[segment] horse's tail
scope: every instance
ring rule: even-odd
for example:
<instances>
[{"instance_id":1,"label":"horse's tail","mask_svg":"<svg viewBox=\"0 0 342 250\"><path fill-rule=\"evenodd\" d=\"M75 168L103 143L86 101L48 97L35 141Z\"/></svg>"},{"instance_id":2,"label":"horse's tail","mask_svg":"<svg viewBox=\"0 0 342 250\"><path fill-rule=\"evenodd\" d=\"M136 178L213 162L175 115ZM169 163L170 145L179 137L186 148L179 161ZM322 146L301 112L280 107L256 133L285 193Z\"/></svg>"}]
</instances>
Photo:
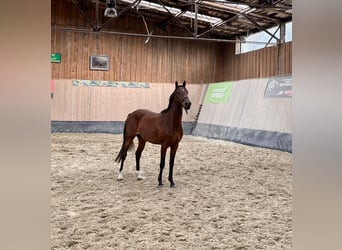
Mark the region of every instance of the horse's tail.
<instances>
[{"instance_id":1,"label":"horse's tail","mask_svg":"<svg viewBox=\"0 0 342 250\"><path fill-rule=\"evenodd\" d=\"M123 158L124 158L127 153L124 148L125 147L126 137L126 122L128 121L125 121L123 133L123 141L122 146L119 152L119 153L115 159L115 162L120 163ZM134 148L134 143L132 142L128 149L129 150L133 150Z\"/></svg>"}]
</instances>

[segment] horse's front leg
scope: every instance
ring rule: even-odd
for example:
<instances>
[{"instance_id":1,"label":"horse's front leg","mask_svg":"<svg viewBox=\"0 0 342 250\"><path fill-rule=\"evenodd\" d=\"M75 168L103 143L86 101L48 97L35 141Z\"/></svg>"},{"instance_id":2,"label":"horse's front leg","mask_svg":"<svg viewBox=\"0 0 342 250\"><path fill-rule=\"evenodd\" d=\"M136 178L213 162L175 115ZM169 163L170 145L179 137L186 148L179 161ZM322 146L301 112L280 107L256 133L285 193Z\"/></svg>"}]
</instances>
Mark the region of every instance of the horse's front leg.
<instances>
[{"instance_id":1,"label":"horse's front leg","mask_svg":"<svg viewBox=\"0 0 342 250\"><path fill-rule=\"evenodd\" d=\"M175 184L173 180L173 170L175 158L176 152L178 148L178 144L178 143L171 146L170 155L169 170L169 174L168 179L170 183L170 188L175 187Z\"/></svg>"},{"instance_id":2,"label":"horse's front leg","mask_svg":"<svg viewBox=\"0 0 342 250\"><path fill-rule=\"evenodd\" d=\"M158 178L158 185L160 188L163 184L162 183L162 177L163 171L165 164L165 160L167 148L167 146L162 145L161 147L161 151L160 166L160 170Z\"/></svg>"}]
</instances>

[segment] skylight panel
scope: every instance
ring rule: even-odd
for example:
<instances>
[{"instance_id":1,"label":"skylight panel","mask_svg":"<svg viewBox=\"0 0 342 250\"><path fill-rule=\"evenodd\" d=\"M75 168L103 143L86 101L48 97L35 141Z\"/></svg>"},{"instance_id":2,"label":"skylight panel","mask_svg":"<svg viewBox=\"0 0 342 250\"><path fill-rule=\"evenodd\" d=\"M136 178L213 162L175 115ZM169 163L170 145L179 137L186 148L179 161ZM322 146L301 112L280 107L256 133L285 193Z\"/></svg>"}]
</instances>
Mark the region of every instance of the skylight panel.
<instances>
[{"instance_id":1,"label":"skylight panel","mask_svg":"<svg viewBox=\"0 0 342 250\"><path fill-rule=\"evenodd\" d=\"M176 16L183 12L180 9L172 7L167 6L163 6L159 4L150 2L148 1L142 1L138 4L138 8L142 8L153 9L162 12L166 13L169 12ZM211 24L212 25L217 23L222 22L222 19L198 13L197 16L197 20L203 21ZM186 11L182 16L189 18L194 19L196 15L195 12L190 11ZM122 0L123 2L132 3L135 1L133 0Z\"/></svg>"},{"instance_id":2,"label":"skylight panel","mask_svg":"<svg viewBox=\"0 0 342 250\"><path fill-rule=\"evenodd\" d=\"M228 8L237 12L242 12L250 8L248 7L250 6L243 4L238 4L226 3L222 3L225 7L229 7Z\"/></svg>"},{"instance_id":3,"label":"skylight panel","mask_svg":"<svg viewBox=\"0 0 342 250\"><path fill-rule=\"evenodd\" d=\"M182 12L181 11L181 10L177 8L165 6L165 7L159 4L146 1L141 1L138 4L133 6L134 7L142 8L153 9L161 12L168 13L168 11L173 14L176 15L177 15ZM132 3L136 0L122 0L123 2Z\"/></svg>"},{"instance_id":4,"label":"skylight panel","mask_svg":"<svg viewBox=\"0 0 342 250\"><path fill-rule=\"evenodd\" d=\"M197 20L198 20L210 23L211 24L215 24L219 22L222 22L223 20L219 18L214 17L201 14L197 14ZM190 18L195 19L195 15L196 15L195 13L190 11L187 11L182 15L187 17Z\"/></svg>"}]
</instances>

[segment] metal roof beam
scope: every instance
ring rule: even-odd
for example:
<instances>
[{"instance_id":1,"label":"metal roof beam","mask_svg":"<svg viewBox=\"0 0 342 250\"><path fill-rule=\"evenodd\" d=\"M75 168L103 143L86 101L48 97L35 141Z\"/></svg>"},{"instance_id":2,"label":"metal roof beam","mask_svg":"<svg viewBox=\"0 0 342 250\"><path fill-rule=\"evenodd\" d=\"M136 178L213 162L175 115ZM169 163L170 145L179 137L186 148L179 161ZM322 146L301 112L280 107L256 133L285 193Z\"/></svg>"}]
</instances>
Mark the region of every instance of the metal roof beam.
<instances>
[{"instance_id":1,"label":"metal roof beam","mask_svg":"<svg viewBox=\"0 0 342 250\"><path fill-rule=\"evenodd\" d=\"M223 25L232 21L233 21L238 18L239 15L236 14L236 15L225 20L221 22L216 24L210 28L198 35L198 37L201 37L211 31L214 30L219 27Z\"/></svg>"},{"instance_id":2,"label":"metal roof beam","mask_svg":"<svg viewBox=\"0 0 342 250\"><path fill-rule=\"evenodd\" d=\"M279 38L278 38L273 34L263 27L258 24L257 22L250 18L247 14L241 13L241 15L242 15L249 21L253 24L257 26L259 29L264 31L268 34L273 38L277 40L277 42L279 42Z\"/></svg>"},{"instance_id":3,"label":"metal roof beam","mask_svg":"<svg viewBox=\"0 0 342 250\"><path fill-rule=\"evenodd\" d=\"M180 22L182 21L177 18L182 15L182 14L186 12L187 11L182 10L182 12L177 15L172 14L166 6L159 0L158 1L158 3L167 11L169 15L173 17L179 24L185 28L188 33L190 33L193 37L194 35L194 33L190 30L189 30L187 26L182 23L184 22Z\"/></svg>"},{"instance_id":4,"label":"metal roof beam","mask_svg":"<svg viewBox=\"0 0 342 250\"><path fill-rule=\"evenodd\" d=\"M90 19L77 4L75 0L71 0L71 1L74 6L85 19L91 26L93 29L94 30L98 29L97 28L96 26Z\"/></svg>"},{"instance_id":5,"label":"metal roof beam","mask_svg":"<svg viewBox=\"0 0 342 250\"><path fill-rule=\"evenodd\" d=\"M266 48L270 43L273 38L274 37L270 37L267 43L266 43L264 48ZM278 27L274 32L274 34L276 34L280 27L279 25Z\"/></svg>"},{"instance_id":6,"label":"metal roof beam","mask_svg":"<svg viewBox=\"0 0 342 250\"><path fill-rule=\"evenodd\" d=\"M152 35L133 33L122 32L108 31L98 31L97 34L103 34L122 35L126 36L145 37L169 39L178 39L182 40L199 41L224 42L222 43L236 43L236 40L223 39L207 38L199 38L180 36L170 36L156 35ZM74 27L54 26L52 26L51 29L56 30L72 31L76 32L87 33L93 33L94 31L87 29L82 29ZM253 41L246 41L242 43L259 44L265 44L265 42Z\"/></svg>"}]
</instances>

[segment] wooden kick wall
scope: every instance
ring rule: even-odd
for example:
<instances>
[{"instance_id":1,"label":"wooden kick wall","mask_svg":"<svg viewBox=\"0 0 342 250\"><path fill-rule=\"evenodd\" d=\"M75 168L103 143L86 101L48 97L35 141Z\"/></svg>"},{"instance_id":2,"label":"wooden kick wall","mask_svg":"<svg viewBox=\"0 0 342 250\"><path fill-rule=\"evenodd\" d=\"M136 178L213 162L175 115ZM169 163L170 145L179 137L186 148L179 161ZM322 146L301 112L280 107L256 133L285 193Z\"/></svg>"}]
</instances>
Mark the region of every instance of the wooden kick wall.
<instances>
[{"instance_id":1,"label":"wooden kick wall","mask_svg":"<svg viewBox=\"0 0 342 250\"><path fill-rule=\"evenodd\" d=\"M54 95L51 101L51 121L124 121L129 113L140 108L144 108L159 112L167 107L170 94L174 91L175 85L167 83L150 83L148 88L134 88L85 86L73 86L72 81L68 79L54 80ZM198 110L200 102L205 90L205 86L198 84L188 84L187 87L189 91L189 97L192 103L189 115L183 114L183 121L192 122Z\"/></svg>"}]
</instances>

